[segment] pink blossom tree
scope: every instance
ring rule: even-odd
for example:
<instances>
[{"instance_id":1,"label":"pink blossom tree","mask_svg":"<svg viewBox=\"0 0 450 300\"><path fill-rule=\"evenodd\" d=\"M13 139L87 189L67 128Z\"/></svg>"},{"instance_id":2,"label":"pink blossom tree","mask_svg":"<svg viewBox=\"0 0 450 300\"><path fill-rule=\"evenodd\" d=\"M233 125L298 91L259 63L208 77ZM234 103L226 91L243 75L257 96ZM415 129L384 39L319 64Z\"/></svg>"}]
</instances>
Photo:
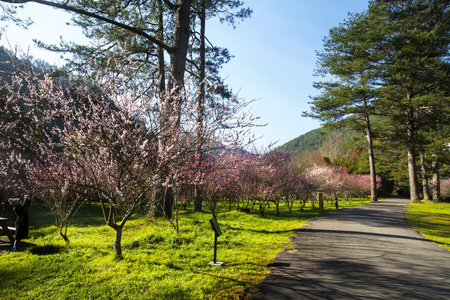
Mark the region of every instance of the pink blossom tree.
<instances>
[{"instance_id":1,"label":"pink blossom tree","mask_svg":"<svg viewBox=\"0 0 450 300\"><path fill-rule=\"evenodd\" d=\"M73 161L66 157L60 155L57 157L47 157L47 159L38 163L26 163L27 184L27 192L45 201L49 206L55 217L55 224L59 229L59 233L66 243L69 243L67 231L71 220L87 197L89 192L85 175L81 170L75 166ZM82 189L83 185L86 188Z\"/></svg>"},{"instance_id":2,"label":"pink blossom tree","mask_svg":"<svg viewBox=\"0 0 450 300\"><path fill-rule=\"evenodd\" d=\"M315 166L307 171L307 175L308 179L314 182L316 192L321 192L326 194L331 195L340 191L343 185L342 176L338 173L337 173L335 169L329 166Z\"/></svg>"},{"instance_id":3,"label":"pink blossom tree","mask_svg":"<svg viewBox=\"0 0 450 300\"><path fill-rule=\"evenodd\" d=\"M100 203L106 224L115 230L116 234L113 246L114 252L118 257L122 257L121 240L124 226L140 205L169 205L169 213L176 204L156 201L163 194L178 192L186 184L187 176L197 149L196 141L233 149L242 148L243 136L247 136L254 119L250 113L244 110L249 103L232 99L223 102L205 112L205 124L201 139L195 136L197 121L195 113L196 86L187 84L190 90L175 90L180 103L176 106L164 106L169 102L151 93L152 87L141 81L135 80L126 67L118 71L120 66L114 65L114 73L105 68L84 77L66 75L58 77L35 71L33 67L15 68L15 74L9 74L10 82L5 85L7 98L0 112L2 116L17 114L16 118L3 118L0 123L1 148L15 156L22 153L28 155L27 166L27 182L33 182L58 210L67 206L56 204L56 198L63 202L72 201L72 193L83 195L96 195ZM216 183L223 176L215 170ZM171 97L170 90L161 97ZM172 215L167 214L167 218L171 219ZM22 180L24 188L26 180Z\"/></svg>"},{"instance_id":4,"label":"pink blossom tree","mask_svg":"<svg viewBox=\"0 0 450 300\"><path fill-rule=\"evenodd\" d=\"M121 240L123 228L138 206L149 200L160 166L155 157L155 131L147 121L147 111L143 110L149 100L138 91L123 90L123 78L104 76L98 78L97 84L70 77L55 78L48 74L35 72L33 68L22 69L16 67L16 74L10 74L10 84L6 85L8 92L7 104L1 113L6 114L10 111L21 113L17 121L1 123L0 129L6 138L2 142L2 149L15 149L17 153L25 153L30 156L28 163L28 181L43 188L46 199L51 202L50 206L56 208L54 199L61 197L59 201L69 200L69 190L79 192L78 186L88 193L95 193L99 198L106 223L116 231L116 237L113 245L115 254L121 258ZM26 123L25 134L20 136L15 135L22 125ZM84 175L82 181L74 180L74 170ZM58 163L66 168L57 169Z\"/></svg>"},{"instance_id":5,"label":"pink blossom tree","mask_svg":"<svg viewBox=\"0 0 450 300\"><path fill-rule=\"evenodd\" d=\"M291 197L294 197L294 201L297 200L300 202L300 207L301 211L305 207L308 200L313 193L317 191L316 185L314 181L305 170L301 167L296 166L292 166L296 175L295 187L293 188ZM292 205L291 208L292 210Z\"/></svg>"},{"instance_id":6,"label":"pink blossom tree","mask_svg":"<svg viewBox=\"0 0 450 300\"><path fill-rule=\"evenodd\" d=\"M249 155L248 163L243 167L238 184L241 193L241 197L252 200L254 205L258 203L258 208L261 215L264 215L265 210L271 202L275 204L278 212L281 199L292 193L296 183L296 178L295 174L288 163L288 154L280 149L277 149L266 153Z\"/></svg>"},{"instance_id":7,"label":"pink blossom tree","mask_svg":"<svg viewBox=\"0 0 450 300\"><path fill-rule=\"evenodd\" d=\"M346 198L350 198L355 197L363 198L371 192L371 179L370 175L366 174L353 174L347 173L344 168L341 172L341 177L343 181L343 185L340 194ZM379 189L381 188L381 177L376 175L376 188Z\"/></svg>"},{"instance_id":8,"label":"pink blossom tree","mask_svg":"<svg viewBox=\"0 0 450 300\"><path fill-rule=\"evenodd\" d=\"M293 203L288 200L293 192L298 186L298 178L293 167L289 163L290 157L288 153L279 148L265 154L262 158L264 164L268 165L272 170L268 179L265 183L271 186L270 193L268 196L271 202L275 204L277 213L279 213L279 207L281 199L291 208Z\"/></svg>"},{"instance_id":9,"label":"pink blossom tree","mask_svg":"<svg viewBox=\"0 0 450 300\"><path fill-rule=\"evenodd\" d=\"M235 195L236 185L241 176L241 172L240 171L244 162L240 153L230 149L221 149L213 152L214 154L204 161L203 167L200 171L200 176L198 184L201 188L203 197L208 205L213 217L216 217L219 212L219 202Z\"/></svg>"}]
</instances>

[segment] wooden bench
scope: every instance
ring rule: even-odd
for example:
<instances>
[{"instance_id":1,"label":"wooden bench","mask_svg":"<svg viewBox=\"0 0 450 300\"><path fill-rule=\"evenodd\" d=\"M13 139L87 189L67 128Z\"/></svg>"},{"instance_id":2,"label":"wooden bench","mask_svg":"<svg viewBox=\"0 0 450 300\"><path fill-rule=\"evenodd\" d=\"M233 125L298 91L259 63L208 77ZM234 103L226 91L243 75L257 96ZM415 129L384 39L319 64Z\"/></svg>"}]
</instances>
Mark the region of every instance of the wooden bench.
<instances>
[{"instance_id":1,"label":"wooden bench","mask_svg":"<svg viewBox=\"0 0 450 300\"><path fill-rule=\"evenodd\" d=\"M7 236L11 243L14 243L14 237L16 230L16 228L7 226L6 222L9 220L6 218L0 218L0 236Z\"/></svg>"}]
</instances>

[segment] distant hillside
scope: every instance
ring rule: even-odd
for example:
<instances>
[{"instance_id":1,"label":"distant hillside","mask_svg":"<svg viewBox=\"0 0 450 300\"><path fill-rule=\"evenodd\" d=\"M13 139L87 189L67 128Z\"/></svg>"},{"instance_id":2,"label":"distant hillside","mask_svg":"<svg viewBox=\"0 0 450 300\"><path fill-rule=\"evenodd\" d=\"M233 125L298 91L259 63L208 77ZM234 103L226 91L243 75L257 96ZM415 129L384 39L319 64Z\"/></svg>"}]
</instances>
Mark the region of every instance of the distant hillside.
<instances>
[{"instance_id":1,"label":"distant hillside","mask_svg":"<svg viewBox=\"0 0 450 300\"><path fill-rule=\"evenodd\" d=\"M288 142L281 146L281 148L295 155L300 154L308 150L319 149L333 134L338 133L343 137L345 143L353 140L353 139L361 137L361 133L353 130L343 129L338 129L325 132L322 128L316 129L306 133Z\"/></svg>"}]
</instances>

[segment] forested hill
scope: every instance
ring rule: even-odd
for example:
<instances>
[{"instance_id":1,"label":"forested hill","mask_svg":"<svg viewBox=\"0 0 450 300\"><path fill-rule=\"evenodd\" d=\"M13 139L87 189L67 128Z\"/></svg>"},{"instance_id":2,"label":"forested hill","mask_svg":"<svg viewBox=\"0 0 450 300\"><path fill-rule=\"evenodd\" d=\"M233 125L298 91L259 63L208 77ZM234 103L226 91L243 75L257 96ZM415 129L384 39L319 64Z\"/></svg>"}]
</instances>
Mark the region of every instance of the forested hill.
<instances>
[{"instance_id":1,"label":"forested hill","mask_svg":"<svg viewBox=\"0 0 450 300\"><path fill-rule=\"evenodd\" d=\"M319 128L306 133L288 142L281 146L281 148L295 155L300 154L308 150L319 149L323 144L325 142L330 139L331 136L338 133L344 140L344 143L348 142L356 138L361 137L361 133L353 130L345 129L339 129L327 131L323 129Z\"/></svg>"}]
</instances>

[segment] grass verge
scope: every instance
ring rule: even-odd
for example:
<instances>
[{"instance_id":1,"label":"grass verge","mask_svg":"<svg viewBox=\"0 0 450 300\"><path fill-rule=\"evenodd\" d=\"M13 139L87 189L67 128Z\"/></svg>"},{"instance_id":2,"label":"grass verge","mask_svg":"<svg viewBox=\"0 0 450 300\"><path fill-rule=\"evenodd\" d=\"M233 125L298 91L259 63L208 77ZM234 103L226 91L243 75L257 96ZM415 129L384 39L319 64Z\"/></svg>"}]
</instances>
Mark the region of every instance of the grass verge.
<instances>
[{"instance_id":1,"label":"grass verge","mask_svg":"<svg viewBox=\"0 0 450 300\"><path fill-rule=\"evenodd\" d=\"M210 212L194 213L190 210L180 212L180 233L175 232L165 219L148 219L143 212L134 216L127 224L124 230L122 243L124 259L116 260L111 249L115 231L104 224L96 206L83 206L67 232L71 243L67 246L60 237L51 215L45 207L34 204L30 208L30 238L24 241L30 245L25 251L12 253L8 251L0 252L0 294L3 299L248 299L269 272L268 266L279 252L293 247L288 238L309 219L317 215L317 208L308 207L301 211L295 206L293 212L281 207L280 214L276 214L274 206L266 210L265 217L254 211L248 214L224 207L218 218L223 234L218 239L218 260L225 263L225 267L212 267L207 264L213 259L214 234L209 223ZM340 203L339 208L369 203L369 199ZM325 211L333 210L333 200L325 204ZM14 221L13 216L2 214Z\"/></svg>"},{"instance_id":2,"label":"grass verge","mask_svg":"<svg viewBox=\"0 0 450 300\"><path fill-rule=\"evenodd\" d=\"M406 215L412 227L414 228L427 238L436 242L450 251L450 203L437 203L423 199L421 202L409 204L409 207Z\"/></svg>"}]
</instances>

